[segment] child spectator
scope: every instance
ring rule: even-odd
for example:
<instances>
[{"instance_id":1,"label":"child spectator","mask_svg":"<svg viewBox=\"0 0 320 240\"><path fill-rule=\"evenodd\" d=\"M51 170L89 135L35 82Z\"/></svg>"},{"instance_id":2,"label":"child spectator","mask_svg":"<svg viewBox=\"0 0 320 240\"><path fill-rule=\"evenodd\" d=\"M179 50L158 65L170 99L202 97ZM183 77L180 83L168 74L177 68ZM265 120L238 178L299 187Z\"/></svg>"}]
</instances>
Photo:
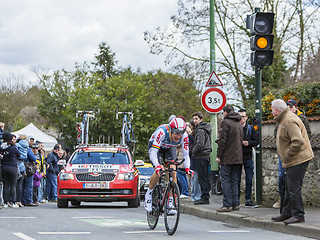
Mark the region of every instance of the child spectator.
<instances>
[{"instance_id":1,"label":"child spectator","mask_svg":"<svg viewBox=\"0 0 320 240\"><path fill-rule=\"evenodd\" d=\"M44 173L40 173L40 169L38 161L37 164L37 170L33 176L33 203L38 204L39 204L38 199L38 195L40 183L42 176L43 178Z\"/></svg>"}]
</instances>

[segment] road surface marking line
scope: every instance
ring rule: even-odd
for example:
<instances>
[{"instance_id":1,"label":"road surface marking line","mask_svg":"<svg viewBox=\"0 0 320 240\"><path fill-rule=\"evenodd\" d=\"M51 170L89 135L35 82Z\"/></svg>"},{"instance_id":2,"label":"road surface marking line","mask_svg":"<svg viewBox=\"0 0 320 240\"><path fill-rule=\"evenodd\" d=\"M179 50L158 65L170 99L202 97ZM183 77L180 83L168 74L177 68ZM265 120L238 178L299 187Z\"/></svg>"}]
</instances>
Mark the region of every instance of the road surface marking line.
<instances>
[{"instance_id":1,"label":"road surface marking line","mask_svg":"<svg viewBox=\"0 0 320 240\"><path fill-rule=\"evenodd\" d=\"M0 219L33 219L37 217L11 217L7 216L9 217L0 217Z\"/></svg>"},{"instance_id":2,"label":"road surface marking line","mask_svg":"<svg viewBox=\"0 0 320 240\"><path fill-rule=\"evenodd\" d=\"M91 234L91 232L38 232L39 235L72 235Z\"/></svg>"},{"instance_id":3,"label":"road surface marking line","mask_svg":"<svg viewBox=\"0 0 320 240\"><path fill-rule=\"evenodd\" d=\"M22 233L12 233L15 235L18 237L19 237L25 240L35 240L35 239L28 236Z\"/></svg>"},{"instance_id":4,"label":"road surface marking line","mask_svg":"<svg viewBox=\"0 0 320 240\"><path fill-rule=\"evenodd\" d=\"M209 231L207 232L216 233L247 233L251 231L247 230L211 230L213 231Z\"/></svg>"},{"instance_id":5,"label":"road surface marking line","mask_svg":"<svg viewBox=\"0 0 320 240\"><path fill-rule=\"evenodd\" d=\"M133 234L148 233L164 233L167 231L153 231L149 230L151 231L131 231L123 232L129 234Z\"/></svg>"},{"instance_id":6,"label":"road surface marking line","mask_svg":"<svg viewBox=\"0 0 320 240\"><path fill-rule=\"evenodd\" d=\"M89 217L85 216L83 217L71 217L74 219L109 219L114 218L109 216L102 217L104 216L87 216Z\"/></svg>"}]
</instances>

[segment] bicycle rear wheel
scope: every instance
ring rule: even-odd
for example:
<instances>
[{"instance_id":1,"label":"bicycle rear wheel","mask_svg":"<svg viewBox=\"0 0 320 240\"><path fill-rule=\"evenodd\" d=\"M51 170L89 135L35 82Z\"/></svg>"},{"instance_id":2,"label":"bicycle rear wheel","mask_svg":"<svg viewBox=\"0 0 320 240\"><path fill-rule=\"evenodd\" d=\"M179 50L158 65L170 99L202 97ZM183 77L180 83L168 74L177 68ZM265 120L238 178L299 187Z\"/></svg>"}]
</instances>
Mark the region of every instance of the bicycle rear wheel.
<instances>
[{"instance_id":1,"label":"bicycle rear wheel","mask_svg":"<svg viewBox=\"0 0 320 240\"><path fill-rule=\"evenodd\" d=\"M160 213L160 190L161 190L159 185L156 185L156 186L153 191L152 196L152 210L151 212L147 212L147 219L149 227L149 228L153 230L157 225Z\"/></svg>"},{"instance_id":2,"label":"bicycle rear wheel","mask_svg":"<svg viewBox=\"0 0 320 240\"><path fill-rule=\"evenodd\" d=\"M164 216L165 226L166 230L169 235L173 235L175 232L178 226L180 214L180 193L178 187L178 186L175 182L171 182L169 186L167 187L169 187L165 201L164 212ZM171 191L172 195L172 198L168 196Z\"/></svg>"}]
</instances>

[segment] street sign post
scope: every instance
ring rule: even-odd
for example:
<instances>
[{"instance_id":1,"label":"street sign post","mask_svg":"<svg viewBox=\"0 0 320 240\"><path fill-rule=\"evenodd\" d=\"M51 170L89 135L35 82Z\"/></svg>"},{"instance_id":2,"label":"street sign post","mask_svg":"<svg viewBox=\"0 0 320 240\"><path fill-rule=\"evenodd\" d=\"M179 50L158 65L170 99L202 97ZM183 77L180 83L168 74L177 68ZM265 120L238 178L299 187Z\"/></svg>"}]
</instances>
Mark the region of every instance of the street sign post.
<instances>
[{"instance_id":1,"label":"street sign post","mask_svg":"<svg viewBox=\"0 0 320 240\"><path fill-rule=\"evenodd\" d=\"M226 96L223 91L217 88L209 88L203 93L201 99L201 103L203 107L207 112L212 113L216 113L221 111L226 104Z\"/></svg>"}]
</instances>

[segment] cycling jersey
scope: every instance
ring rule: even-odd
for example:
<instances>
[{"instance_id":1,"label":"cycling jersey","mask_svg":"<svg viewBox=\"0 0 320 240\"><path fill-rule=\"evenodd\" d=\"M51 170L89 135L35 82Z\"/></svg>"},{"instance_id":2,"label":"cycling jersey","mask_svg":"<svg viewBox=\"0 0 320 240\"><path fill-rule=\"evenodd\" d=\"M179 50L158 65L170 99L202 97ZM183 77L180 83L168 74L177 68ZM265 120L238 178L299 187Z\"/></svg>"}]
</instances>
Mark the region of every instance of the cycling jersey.
<instances>
[{"instance_id":1,"label":"cycling jersey","mask_svg":"<svg viewBox=\"0 0 320 240\"><path fill-rule=\"evenodd\" d=\"M149 154L150 160L156 168L159 164L158 157L158 153L160 149L166 150L176 146L182 143L183 145L183 157L185 160L184 162L185 168L190 168L189 148L188 139L188 134L185 132L182 137L177 143L172 140L170 136L171 131L169 125L165 124L158 127L149 140L149 143L153 143L149 151Z\"/></svg>"}]
</instances>

